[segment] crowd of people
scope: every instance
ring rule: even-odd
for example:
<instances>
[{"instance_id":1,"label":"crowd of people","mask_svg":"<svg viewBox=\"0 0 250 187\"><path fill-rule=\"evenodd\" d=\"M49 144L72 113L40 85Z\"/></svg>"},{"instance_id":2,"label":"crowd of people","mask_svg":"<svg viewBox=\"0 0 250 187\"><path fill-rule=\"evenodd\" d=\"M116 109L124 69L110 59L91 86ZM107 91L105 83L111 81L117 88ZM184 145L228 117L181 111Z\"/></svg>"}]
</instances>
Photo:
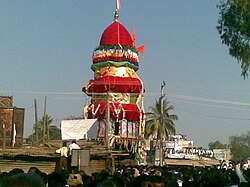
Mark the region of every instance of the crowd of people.
<instances>
[{"instance_id":1,"label":"crowd of people","mask_svg":"<svg viewBox=\"0 0 250 187\"><path fill-rule=\"evenodd\" d=\"M116 166L116 170L112 175L104 170L98 173L92 173L91 176L87 175L84 171L79 171L77 167L71 167L70 160L71 162L72 151L80 148L74 139L68 147L66 142L63 142L62 147L55 152L61 155L58 169L57 167L54 172L48 174L39 170L37 167L30 167L26 173L23 169L15 168L8 172L4 172L0 173L0 187L223 187L250 186L250 160L243 162L243 161L236 164L224 161L219 165L211 167L178 166L172 166L166 165L162 167L156 166L141 165L135 166Z\"/></svg>"},{"instance_id":2,"label":"crowd of people","mask_svg":"<svg viewBox=\"0 0 250 187\"><path fill-rule=\"evenodd\" d=\"M47 174L35 167L31 167L26 174L22 169L15 168L9 172L4 172L0 174L0 187L75 187L141 187L186 187L223 187L250 186L250 168L243 168L243 165L239 164L235 165L231 168L225 168L223 162L221 166L209 167L178 166L165 166L161 167L155 166L117 166L115 173L111 175L106 170L98 173L94 173L90 176L86 175L84 171L80 171L76 168L72 168L70 172L66 170L58 170L51 173ZM238 173L238 169L243 172Z\"/></svg>"}]
</instances>

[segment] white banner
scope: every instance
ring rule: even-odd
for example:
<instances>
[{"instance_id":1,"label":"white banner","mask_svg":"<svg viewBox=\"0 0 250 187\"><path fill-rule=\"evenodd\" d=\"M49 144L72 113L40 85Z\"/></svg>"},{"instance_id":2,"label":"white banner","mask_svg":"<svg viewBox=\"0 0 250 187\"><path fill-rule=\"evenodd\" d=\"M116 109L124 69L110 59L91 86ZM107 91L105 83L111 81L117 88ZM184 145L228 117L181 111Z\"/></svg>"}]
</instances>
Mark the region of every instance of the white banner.
<instances>
[{"instance_id":1,"label":"white banner","mask_svg":"<svg viewBox=\"0 0 250 187\"><path fill-rule=\"evenodd\" d=\"M62 140L75 139L77 140L82 139L95 139L97 138L98 130L98 123L97 119L82 119L80 120L62 120L61 123L61 130Z\"/></svg>"},{"instance_id":2,"label":"white banner","mask_svg":"<svg viewBox=\"0 0 250 187\"><path fill-rule=\"evenodd\" d=\"M177 146L180 148L192 148L193 146L193 141L182 140L180 141L175 141L177 142L171 141L167 141L166 144L166 148L175 148Z\"/></svg>"}]
</instances>

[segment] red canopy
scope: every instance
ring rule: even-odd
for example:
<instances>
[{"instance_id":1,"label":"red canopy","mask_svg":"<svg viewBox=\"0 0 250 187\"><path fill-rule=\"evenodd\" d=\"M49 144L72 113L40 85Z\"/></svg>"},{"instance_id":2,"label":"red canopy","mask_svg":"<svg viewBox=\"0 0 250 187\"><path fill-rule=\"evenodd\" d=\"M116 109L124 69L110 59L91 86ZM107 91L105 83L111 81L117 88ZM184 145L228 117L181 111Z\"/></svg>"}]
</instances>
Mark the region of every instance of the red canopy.
<instances>
[{"instance_id":1,"label":"red canopy","mask_svg":"<svg viewBox=\"0 0 250 187\"><path fill-rule=\"evenodd\" d=\"M142 89L142 84L140 80L141 79L136 78L126 77L122 77L104 76L106 77L95 78L94 80L90 80L86 87L86 92L89 93L105 93L111 91L115 92L130 93L140 93Z\"/></svg>"}]
</instances>

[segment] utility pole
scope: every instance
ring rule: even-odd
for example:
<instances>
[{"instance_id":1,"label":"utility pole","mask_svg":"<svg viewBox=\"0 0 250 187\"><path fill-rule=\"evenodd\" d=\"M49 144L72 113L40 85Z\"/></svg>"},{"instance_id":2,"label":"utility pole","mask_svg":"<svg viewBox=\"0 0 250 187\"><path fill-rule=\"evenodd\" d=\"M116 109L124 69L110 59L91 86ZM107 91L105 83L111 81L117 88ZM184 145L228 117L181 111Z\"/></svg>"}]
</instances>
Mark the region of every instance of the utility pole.
<instances>
[{"instance_id":1,"label":"utility pole","mask_svg":"<svg viewBox=\"0 0 250 187\"><path fill-rule=\"evenodd\" d=\"M35 110L35 131L36 141L35 141L37 145L38 141L38 137L39 139L38 134L38 125L37 127L38 123L38 119L37 112L38 114L37 105L37 101L35 98L34 102Z\"/></svg>"},{"instance_id":2,"label":"utility pole","mask_svg":"<svg viewBox=\"0 0 250 187\"><path fill-rule=\"evenodd\" d=\"M111 130L110 125L110 105L109 100L110 98L109 91L106 96L107 97L106 100L107 98L106 103L106 123L105 132L106 130L105 135L108 148L110 148L110 140L111 136L110 131Z\"/></svg>"},{"instance_id":3,"label":"utility pole","mask_svg":"<svg viewBox=\"0 0 250 187\"><path fill-rule=\"evenodd\" d=\"M159 100L160 102L160 107L161 111L159 112L161 112L160 117L160 124L162 128L163 124L163 99L165 95L163 89L164 88L166 84L164 80L163 83L161 85L161 95ZM163 141L162 132L161 130L157 131L159 132L160 140L160 166L163 166ZM162 129L161 127L160 129Z\"/></svg>"},{"instance_id":4,"label":"utility pole","mask_svg":"<svg viewBox=\"0 0 250 187\"><path fill-rule=\"evenodd\" d=\"M46 110L47 96L45 96L44 105L44 117L43 121L44 119L43 130L43 143L45 143L46 130L47 124L47 117Z\"/></svg>"}]
</instances>

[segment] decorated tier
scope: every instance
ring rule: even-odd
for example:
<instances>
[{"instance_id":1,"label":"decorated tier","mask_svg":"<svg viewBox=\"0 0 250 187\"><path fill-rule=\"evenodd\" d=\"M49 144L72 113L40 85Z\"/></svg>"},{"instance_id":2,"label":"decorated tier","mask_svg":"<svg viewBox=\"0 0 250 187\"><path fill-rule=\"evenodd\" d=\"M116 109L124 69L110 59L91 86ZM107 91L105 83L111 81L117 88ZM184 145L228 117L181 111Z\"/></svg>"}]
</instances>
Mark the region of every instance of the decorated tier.
<instances>
[{"instance_id":1,"label":"decorated tier","mask_svg":"<svg viewBox=\"0 0 250 187\"><path fill-rule=\"evenodd\" d=\"M116 19L116 20L105 29L100 40L100 45L94 50L92 58L93 62L91 68L94 72L94 79L90 80L83 89L83 90L87 95L92 97L91 102L88 106L86 112L88 118L98 118L99 122L99 138L104 136L103 132L108 130L110 124L111 126L111 132L107 132L112 135L114 133L122 138L130 138L134 139L138 138L139 129L143 119L144 111L142 101L144 90L143 83L136 72L139 68L139 63L138 50L135 45L135 37L129 33L125 27ZM119 124L118 130L117 132L117 124ZM112 130L116 128L115 133Z\"/></svg>"}]
</instances>

